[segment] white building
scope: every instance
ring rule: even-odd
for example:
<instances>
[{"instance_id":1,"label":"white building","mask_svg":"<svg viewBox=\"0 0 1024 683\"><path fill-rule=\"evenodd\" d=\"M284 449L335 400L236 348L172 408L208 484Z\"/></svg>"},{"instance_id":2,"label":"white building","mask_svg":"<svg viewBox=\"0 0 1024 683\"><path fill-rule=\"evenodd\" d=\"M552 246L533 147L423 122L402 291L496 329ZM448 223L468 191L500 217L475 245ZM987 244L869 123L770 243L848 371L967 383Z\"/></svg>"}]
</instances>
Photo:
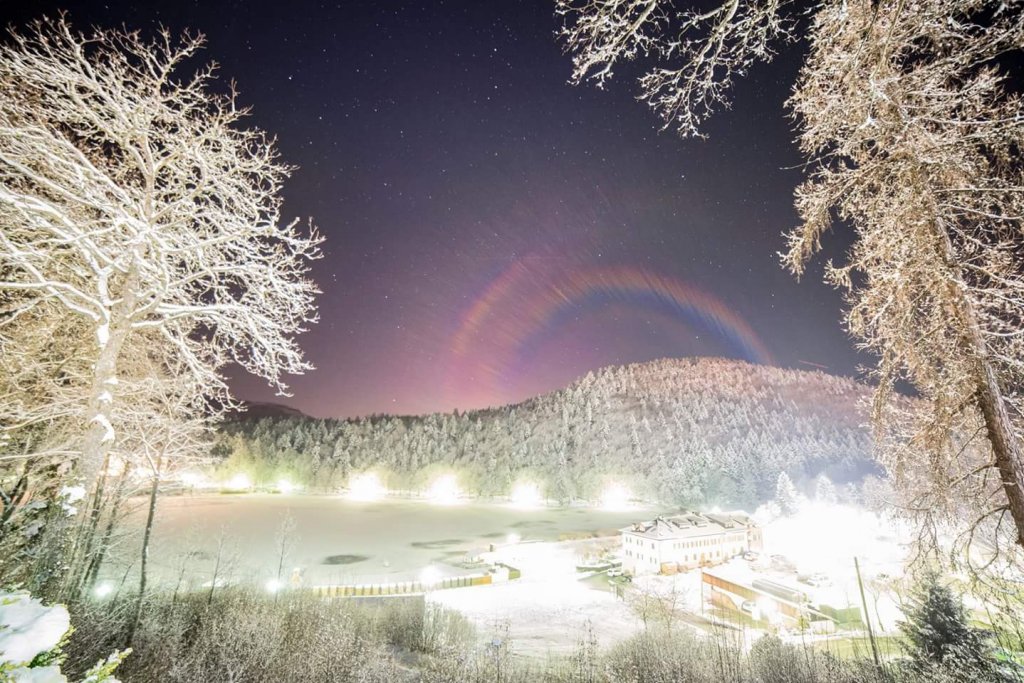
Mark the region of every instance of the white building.
<instances>
[{"instance_id":1,"label":"white building","mask_svg":"<svg viewBox=\"0 0 1024 683\"><path fill-rule=\"evenodd\" d=\"M670 517L658 517L650 521L637 523L622 529L622 548L623 570L633 575L690 569L719 563L750 550L759 551L762 546L762 530L746 515L738 513L706 514L692 512Z\"/></svg>"}]
</instances>

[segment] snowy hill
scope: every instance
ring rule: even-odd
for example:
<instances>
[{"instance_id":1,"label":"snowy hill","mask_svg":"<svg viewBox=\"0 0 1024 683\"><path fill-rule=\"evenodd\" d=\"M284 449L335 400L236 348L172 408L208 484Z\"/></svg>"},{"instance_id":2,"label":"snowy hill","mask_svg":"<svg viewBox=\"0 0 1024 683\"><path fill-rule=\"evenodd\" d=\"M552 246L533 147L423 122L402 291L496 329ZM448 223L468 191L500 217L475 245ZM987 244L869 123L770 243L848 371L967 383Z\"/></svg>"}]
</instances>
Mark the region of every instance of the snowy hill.
<instances>
[{"instance_id":1,"label":"snowy hill","mask_svg":"<svg viewBox=\"0 0 1024 683\"><path fill-rule=\"evenodd\" d=\"M504 496L517 480L537 481L550 497L565 501L596 498L609 481L623 482L642 498L680 505L751 506L772 497L779 472L787 471L799 485L824 472L839 483L854 482L875 468L870 459L871 441L859 405L870 389L855 381L818 372L760 366L732 360L703 358L663 360L604 369L591 373L564 389L511 406L462 414L435 414L418 417L378 417L343 421L284 416L243 416L225 425L217 451L230 458L224 467L243 467L258 477L292 476L318 486L343 486L351 473L374 469L393 488L421 488L440 471L455 471L464 489L482 495Z\"/></svg>"},{"instance_id":2,"label":"snowy hill","mask_svg":"<svg viewBox=\"0 0 1024 683\"><path fill-rule=\"evenodd\" d=\"M273 402L265 402L243 401L241 410L236 411L235 418L241 418L256 419L268 417L280 417L303 418L309 417L299 409L286 405Z\"/></svg>"}]
</instances>

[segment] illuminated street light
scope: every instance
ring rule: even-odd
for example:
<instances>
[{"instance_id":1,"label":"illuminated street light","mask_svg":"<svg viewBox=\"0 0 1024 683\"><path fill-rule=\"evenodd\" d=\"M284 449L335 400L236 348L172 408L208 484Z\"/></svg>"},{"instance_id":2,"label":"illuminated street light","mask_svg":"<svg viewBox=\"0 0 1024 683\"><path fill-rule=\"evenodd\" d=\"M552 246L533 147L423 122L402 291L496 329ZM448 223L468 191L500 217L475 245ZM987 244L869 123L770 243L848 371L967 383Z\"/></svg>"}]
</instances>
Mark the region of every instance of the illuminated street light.
<instances>
[{"instance_id":1,"label":"illuminated street light","mask_svg":"<svg viewBox=\"0 0 1024 683\"><path fill-rule=\"evenodd\" d=\"M286 479L280 479L277 483L277 488L280 493L285 494L290 494L297 491L301 489L300 485L293 484Z\"/></svg>"},{"instance_id":2,"label":"illuminated street light","mask_svg":"<svg viewBox=\"0 0 1024 683\"><path fill-rule=\"evenodd\" d=\"M439 505L454 505L462 502L461 497L461 492L458 486L455 475L451 474L447 474L439 477L435 480L427 492L427 498L431 503Z\"/></svg>"},{"instance_id":3,"label":"illuminated street light","mask_svg":"<svg viewBox=\"0 0 1024 683\"><path fill-rule=\"evenodd\" d=\"M357 474L350 477L347 496L350 500L367 502L379 500L387 494L387 491L376 474L368 471L367 473Z\"/></svg>"},{"instance_id":4,"label":"illuminated street light","mask_svg":"<svg viewBox=\"0 0 1024 683\"><path fill-rule=\"evenodd\" d=\"M109 582L100 582L95 588L93 592L96 598L101 599L108 597L113 591L113 585Z\"/></svg>"},{"instance_id":5,"label":"illuminated street light","mask_svg":"<svg viewBox=\"0 0 1024 683\"><path fill-rule=\"evenodd\" d=\"M529 482L522 482L517 484L512 490L510 498L513 506L523 509L534 509L542 506L544 501L540 491L536 484Z\"/></svg>"},{"instance_id":6,"label":"illuminated street light","mask_svg":"<svg viewBox=\"0 0 1024 683\"><path fill-rule=\"evenodd\" d=\"M251 489L253 485L251 480L245 473L237 473L226 482L225 483L224 488L230 490L239 491Z\"/></svg>"},{"instance_id":7,"label":"illuminated street light","mask_svg":"<svg viewBox=\"0 0 1024 683\"><path fill-rule=\"evenodd\" d=\"M441 572L436 567L428 565L420 573L419 579L421 584L426 588L432 588L439 584L442 578Z\"/></svg>"},{"instance_id":8,"label":"illuminated street light","mask_svg":"<svg viewBox=\"0 0 1024 683\"><path fill-rule=\"evenodd\" d=\"M265 583L265 587L268 592L272 594L276 594L283 586L283 582L278 579L274 578L269 580Z\"/></svg>"},{"instance_id":9,"label":"illuminated street light","mask_svg":"<svg viewBox=\"0 0 1024 683\"><path fill-rule=\"evenodd\" d=\"M630 508L630 502L631 494L630 490L621 484L617 483L612 483L606 487L601 496L600 501L602 508L609 511L626 510Z\"/></svg>"}]
</instances>

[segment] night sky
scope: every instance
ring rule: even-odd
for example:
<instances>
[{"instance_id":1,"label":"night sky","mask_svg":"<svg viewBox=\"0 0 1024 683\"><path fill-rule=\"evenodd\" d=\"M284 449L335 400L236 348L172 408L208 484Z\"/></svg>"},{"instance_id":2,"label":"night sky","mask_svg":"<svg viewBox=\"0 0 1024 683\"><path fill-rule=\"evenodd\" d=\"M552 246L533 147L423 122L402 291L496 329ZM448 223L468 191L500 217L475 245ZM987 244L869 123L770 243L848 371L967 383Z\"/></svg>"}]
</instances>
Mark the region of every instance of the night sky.
<instances>
[{"instance_id":1,"label":"night sky","mask_svg":"<svg viewBox=\"0 0 1024 683\"><path fill-rule=\"evenodd\" d=\"M626 67L607 90L569 86L570 62L556 41L553 1L493 2L191 2L5 2L0 13L7 25L66 9L75 26L193 29L209 37L205 59L219 62L223 79L236 79L244 102L254 108L252 123L276 135L284 160L300 167L286 187L285 217L312 217L328 240L312 274L321 288L320 322L300 340L317 370L292 381L293 398L278 398L257 379L238 377L233 385L242 398L287 403L315 416L333 416L461 410L505 403L560 387L592 368L669 356L719 355L806 369L817 363L838 374L854 374L859 359L840 325L841 296L822 284L818 266L799 283L777 264L783 232L797 223L791 192L800 179L800 158L784 107L803 49L799 43L737 85L732 110L721 112L706 126L707 140L683 140L658 130L655 115L635 99L636 86ZM833 256L844 248L839 235L826 248Z\"/></svg>"}]
</instances>

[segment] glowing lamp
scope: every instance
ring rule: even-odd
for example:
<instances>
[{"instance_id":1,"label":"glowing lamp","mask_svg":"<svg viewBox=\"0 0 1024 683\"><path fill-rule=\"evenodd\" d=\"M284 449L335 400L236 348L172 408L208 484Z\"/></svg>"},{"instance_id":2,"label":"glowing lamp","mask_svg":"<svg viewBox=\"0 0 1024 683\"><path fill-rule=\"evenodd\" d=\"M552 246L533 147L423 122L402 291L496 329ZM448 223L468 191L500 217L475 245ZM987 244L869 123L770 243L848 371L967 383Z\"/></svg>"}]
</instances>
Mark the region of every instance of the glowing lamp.
<instances>
[{"instance_id":1,"label":"glowing lamp","mask_svg":"<svg viewBox=\"0 0 1024 683\"><path fill-rule=\"evenodd\" d=\"M226 489L238 491L251 489L253 485L251 480L245 473L238 473L229 479L225 484Z\"/></svg>"},{"instance_id":2,"label":"glowing lamp","mask_svg":"<svg viewBox=\"0 0 1024 683\"><path fill-rule=\"evenodd\" d=\"M113 585L109 582L101 582L94 588L93 592L96 598L101 599L108 597L113 591Z\"/></svg>"},{"instance_id":3,"label":"glowing lamp","mask_svg":"<svg viewBox=\"0 0 1024 683\"><path fill-rule=\"evenodd\" d=\"M275 579L269 579L265 584L265 588L268 592L272 594L276 594L283 586L283 582L278 579L274 578Z\"/></svg>"},{"instance_id":4,"label":"glowing lamp","mask_svg":"<svg viewBox=\"0 0 1024 683\"><path fill-rule=\"evenodd\" d=\"M600 500L601 507L607 510L624 510L629 509L630 505L631 491L621 484L613 483L606 487L602 493Z\"/></svg>"},{"instance_id":5,"label":"glowing lamp","mask_svg":"<svg viewBox=\"0 0 1024 683\"><path fill-rule=\"evenodd\" d=\"M439 584L442 578L441 572L436 567L429 565L422 570L421 571L419 577L420 583L427 588L431 588Z\"/></svg>"},{"instance_id":6,"label":"glowing lamp","mask_svg":"<svg viewBox=\"0 0 1024 683\"><path fill-rule=\"evenodd\" d=\"M386 495L387 491L376 474L370 472L351 476L349 481L348 492L347 496L350 500L367 502L381 499Z\"/></svg>"},{"instance_id":7,"label":"glowing lamp","mask_svg":"<svg viewBox=\"0 0 1024 683\"><path fill-rule=\"evenodd\" d=\"M533 483L524 482L516 485L513 489L510 497L513 505L518 508L527 509L537 508L543 506L543 498L537 485Z\"/></svg>"},{"instance_id":8,"label":"glowing lamp","mask_svg":"<svg viewBox=\"0 0 1024 683\"><path fill-rule=\"evenodd\" d=\"M293 484L288 480L282 479L277 482L277 488L280 493L285 494L290 494L297 491L301 488L299 485Z\"/></svg>"},{"instance_id":9,"label":"glowing lamp","mask_svg":"<svg viewBox=\"0 0 1024 683\"><path fill-rule=\"evenodd\" d=\"M432 484L427 492L427 499L432 503L438 505L453 505L461 502L461 494L455 475L449 474L437 478Z\"/></svg>"}]
</instances>

